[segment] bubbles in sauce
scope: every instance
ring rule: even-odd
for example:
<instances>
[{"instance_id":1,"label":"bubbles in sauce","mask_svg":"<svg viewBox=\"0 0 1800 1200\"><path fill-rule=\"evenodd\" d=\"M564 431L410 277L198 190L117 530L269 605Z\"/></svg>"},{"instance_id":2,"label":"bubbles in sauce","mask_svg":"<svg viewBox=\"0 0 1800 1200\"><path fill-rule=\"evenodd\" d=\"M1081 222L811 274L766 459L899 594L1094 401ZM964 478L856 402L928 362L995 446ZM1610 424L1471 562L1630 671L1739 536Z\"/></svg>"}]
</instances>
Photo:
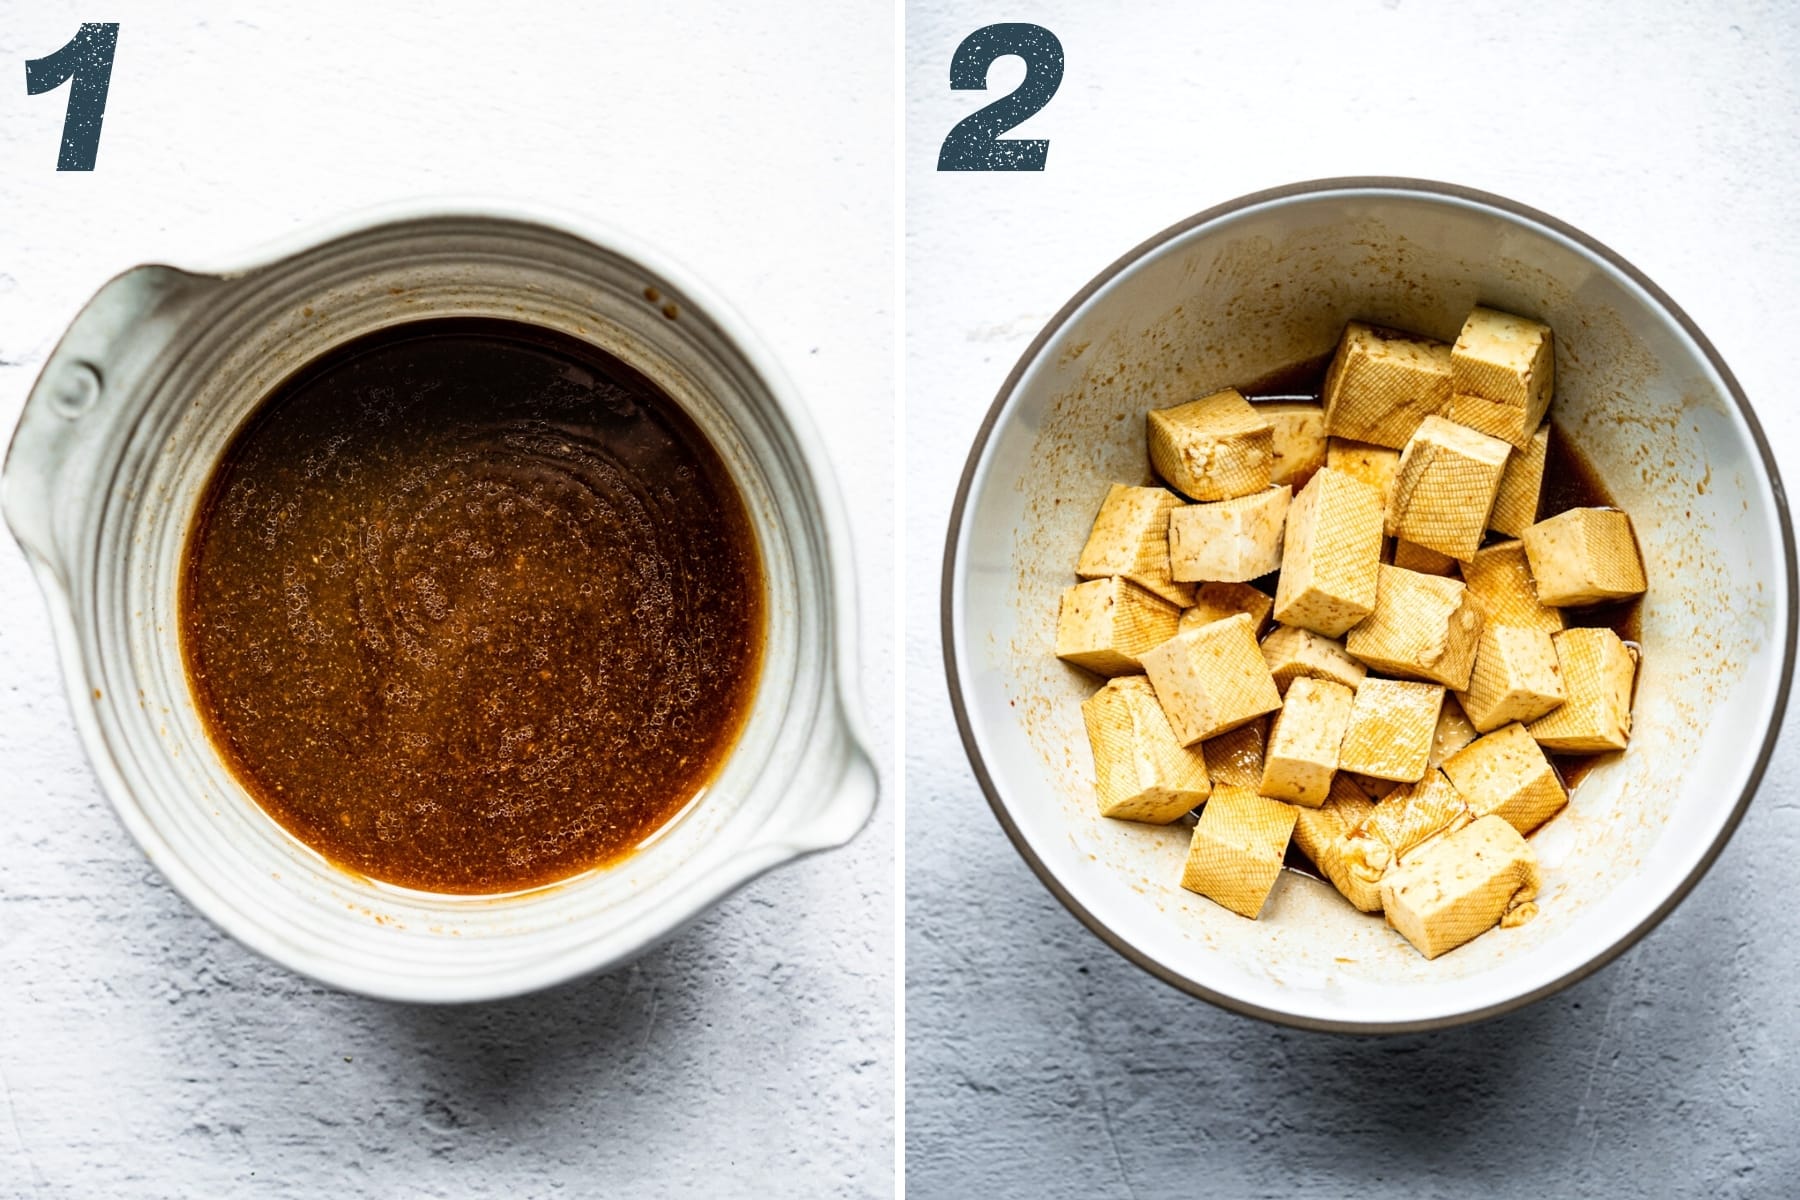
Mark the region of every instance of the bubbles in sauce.
<instances>
[{"instance_id":1,"label":"bubbles in sauce","mask_svg":"<svg viewBox=\"0 0 1800 1200\"><path fill-rule=\"evenodd\" d=\"M208 485L184 555L180 628L192 691L210 737L249 793L285 828L339 866L394 884L433 891L490 894L546 884L626 855L683 809L707 784L739 735L755 685L765 621L761 564L746 509L717 453L675 403L632 369L584 343L520 323L457 318L398 325L333 352L281 387L234 438Z\"/></svg>"}]
</instances>

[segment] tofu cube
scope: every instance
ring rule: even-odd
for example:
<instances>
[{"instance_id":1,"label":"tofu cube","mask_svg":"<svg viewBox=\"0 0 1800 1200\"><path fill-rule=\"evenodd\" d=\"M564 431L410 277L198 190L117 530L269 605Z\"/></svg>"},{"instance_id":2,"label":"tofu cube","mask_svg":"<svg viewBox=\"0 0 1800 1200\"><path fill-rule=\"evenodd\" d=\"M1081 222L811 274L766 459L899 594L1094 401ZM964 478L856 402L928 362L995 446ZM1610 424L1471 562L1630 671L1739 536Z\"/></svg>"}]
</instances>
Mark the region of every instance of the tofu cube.
<instances>
[{"instance_id":1,"label":"tofu cube","mask_svg":"<svg viewBox=\"0 0 1800 1200\"><path fill-rule=\"evenodd\" d=\"M1571 509L1530 526L1521 536L1540 602L1557 607L1581 606L1640 595L1648 585L1629 517L1619 510L1598 508Z\"/></svg>"},{"instance_id":2,"label":"tofu cube","mask_svg":"<svg viewBox=\"0 0 1800 1200\"><path fill-rule=\"evenodd\" d=\"M1561 753L1597 753L1624 749L1630 737L1632 692L1638 657L1611 629L1579 627L1553 634L1566 695L1565 703L1528 725L1531 734L1545 750Z\"/></svg>"},{"instance_id":3,"label":"tofu cube","mask_svg":"<svg viewBox=\"0 0 1800 1200\"><path fill-rule=\"evenodd\" d=\"M1398 537L1394 542L1390 561L1392 565L1421 573L1449 577L1454 576L1458 569L1457 559Z\"/></svg>"},{"instance_id":4,"label":"tofu cube","mask_svg":"<svg viewBox=\"0 0 1800 1200\"><path fill-rule=\"evenodd\" d=\"M1178 744L1148 680L1139 674L1112 679L1083 704L1082 711L1094 761L1097 799L1102 817L1159 824L1172 823L1204 802L1212 789L1202 748Z\"/></svg>"},{"instance_id":5,"label":"tofu cube","mask_svg":"<svg viewBox=\"0 0 1800 1200\"><path fill-rule=\"evenodd\" d=\"M1562 704L1566 698L1559 660L1550 632L1486 623L1482 633L1469 687L1456 695L1474 728L1485 734L1510 723L1534 721Z\"/></svg>"},{"instance_id":6,"label":"tofu cube","mask_svg":"<svg viewBox=\"0 0 1800 1200\"><path fill-rule=\"evenodd\" d=\"M1261 794L1312 808L1324 803L1337 769L1338 750L1349 721L1354 693L1342 684L1311 678L1295 679L1272 723L1259 790Z\"/></svg>"},{"instance_id":7,"label":"tofu cube","mask_svg":"<svg viewBox=\"0 0 1800 1200\"><path fill-rule=\"evenodd\" d=\"M1351 630L1345 642L1347 650L1371 669L1398 677L1439 683L1458 690L1468 687L1482 626L1482 615L1462 582L1381 564L1376 604L1370 615Z\"/></svg>"},{"instance_id":8,"label":"tofu cube","mask_svg":"<svg viewBox=\"0 0 1800 1200\"><path fill-rule=\"evenodd\" d=\"M1347 326L1325 377L1322 394L1327 434L1396 448L1404 446L1425 417L1443 411L1451 396L1450 347L1440 342L1353 320Z\"/></svg>"},{"instance_id":9,"label":"tofu cube","mask_svg":"<svg viewBox=\"0 0 1800 1200\"><path fill-rule=\"evenodd\" d=\"M1290 805L1258 795L1254 790L1221 784L1215 788L1194 829L1180 886L1207 897L1238 914L1253 919L1258 916L1281 871L1286 848L1295 824L1296 810Z\"/></svg>"},{"instance_id":10,"label":"tofu cube","mask_svg":"<svg viewBox=\"0 0 1800 1200\"><path fill-rule=\"evenodd\" d=\"M1400 454L1400 450L1358 441L1333 437L1328 439L1326 466L1344 473L1376 489L1380 496L1381 507L1384 514L1390 504L1397 474Z\"/></svg>"},{"instance_id":11,"label":"tofu cube","mask_svg":"<svg viewBox=\"0 0 1800 1200\"><path fill-rule=\"evenodd\" d=\"M1547 459L1551 427L1546 421L1507 462L1489 519L1489 528L1510 538L1518 538L1537 520Z\"/></svg>"},{"instance_id":12,"label":"tofu cube","mask_svg":"<svg viewBox=\"0 0 1800 1200\"><path fill-rule=\"evenodd\" d=\"M1534 917L1540 877L1534 852L1513 826L1498 816L1487 816L1438 840L1384 878L1379 892L1388 923L1430 960L1465 943L1494 926L1514 927Z\"/></svg>"},{"instance_id":13,"label":"tofu cube","mask_svg":"<svg viewBox=\"0 0 1800 1200\"><path fill-rule=\"evenodd\" d=\"M1470 560L1481 544L1510 450L1506 443L1435 415L1426 418L1402 452L1392 502L1386 515L1386 533L1462 561Z\"/></svg>"},{"instance_id":14,"label":"tofu cube","mask_svg":"<svg viewBox=\"0 0 1800 1200\"><path fill-rule=\"evenodd\" d=\"M1473 742L1446 761L1442 770L1477 818L1492 815L1501 816L1522 835L1529 835L1566 805L1568 796L1552 764L1524 726L1513 722Z\"/></svg>"},{"instance_id":15,"label":"tofu cube","mask_svg":"<svg viewBox=\"0 0 1800 1200\"><path fill-rule=\"evenodd\" d=\"M1142 664L1181 744L1187 745L1228 732L1280 707L1281 699L1256 641L1250 616L1240 614L1173 637L1142 655Z\"/></svg>"},{"instance_id":16,"label":"tofu cube","mask_svg":"<svg viewBox=\"0 0 1800 1200\"><path fill-rule=\"evenodd\" d=\"M1180 609L1123 577L1113 576L1074 585L1063 592L1056 633L1056 657L1107 676L1139 673L1143 654L1176 636Z\"/></svg>"},{"instance_id":17,"label":"tofu cube","mask_svg":"<svg viewBox=\"0 0 1800 1200\"><path fill-rule=\"evenodd\" d=\"M1242 612L1251 616L1254 630L1259 636L1268 623L1274 602L1272 596L1246 583L1212 582L1200 585L1195 591L1193 605L1182 612L1178 631L1183 632Z\"/></svg>"},{"instance_id":18,"label":"tofu cube","mask_svg":"<svg viewBox=\"0 0 1800 1200\"><path fill-rule=\"evenodd\" d=\"M1305 628L1329 637L1339 637L1369 614L1375 606L1382 540L1382 518L1378 491L1346 474L1329 468L1319 470L1290 505L1281 573L1273 612L1279 623Z\"/></svg>"},{"instance_id":19,"label":"tofu cube","mask_svg":"<svg viewBox=\"0 0 1800 1200\"><path fill-rule=\"evenodd\" d=\"M1229 389L1173 408L1149 411L1147 422L1149 453L1154 469L1173 488L1197 501L1212 502L1253 494L1270 486L1273 457L1273 428L1235 389Z\"/></svg>"},{"instance_id":20,"label":"tofu cube","mask_svg":"<svg viewBox=\"0 0 1800 1200\"><path fill-rule=\"evenodd\" d=\"M1360 909L1371 899L1382 880L1414 851L1440 834L1465 826L1471 818L1466 802L1438 769L1433 768L1420 782L1400 785L1377 803L1367 817L1354 829L1344 845L1345 870L1352 886L1345 892Z\"/></svg>"},{"instance_id":21,"label":"tofu cube","mask_svg":"<svg viewBox=\"0 0 1800 1200\"><path fill-rule=\"evenodd\" d=\"M1261 649L1279 691L1285 697L1296 678L1307 677L1331 681L1355 690L1367 675L1366 668L1348 654L1341 641L1326 638L1309 630L1281 625L1262 640Z\"/></svg>"},{"instance_id":22,"label":"tofu cube","mask_svg":"<svg viewBox=\"0 0 1800 1200\"><path fill-rule=\"evenodd\" d=\"M1398 782L1415 782L1425 777L1445 692L1439 684L1368 678L1356 694L1348 729L1340 747L1339 768L1363 776Z\"/></svg>"},{"instance_id":23,"label":"tofu cube","mask_svg":"<svg viewBox=\"0 0 1800 1200\"><path fill-rule=\"evenodd\" d=\"M1261 781L1266 744L1267 719L1259 719L1234 730L1206 740L1200 744L1206 757L1213 782L1256 790Z\"/></svg>"},{"instance_id":24,"label":"tofu cube","mask_svg":"<svg viewBox=\"0 0 1800 1200\"><path fill-rule=\"evenodd\" d=\"M1554 384L1553 333L1548 325L1489 308L1477 307L1469 315L1451 351L1451 391L1453 395L1473 396L1523 411L1519 440L1513 443L1523 447L1525 436L1536 430L1551 402Z\"/></svg>"},{"instance_id":25,"label":"tofu cube","mask_svg":"<svg viewBox=\"0 0 1800 1200\"><path fill-rule=\"evenodd\" d=\"M1283 538L1292 490L1284 484L1231 500L1187 505L1171 510L1169 517L1168 546L1171 573L1178 582L1247 582L1281 569Z\"/></svg>"},{"instance_id":26,"label":"tofu cube","mask_svg":"<svg viewBox=\"0 0 1800 1200\"><path fill-rule=\"evenodd\" d=\"M1462 748L1477 739L1480 735L1469 720L1453 694L1446 694L1434 733L1432 748L1428 760L1430 766L1437 767Z\"/></svg>"},{"instance_id":27,"label":"tofu cube","mask_svg":"<svg viewBox=\"0 0 1800 1200\"><path fill-rule=\"evenodd\" d=\"M1323 406L1319 403L1299 401L1268 401L1252 405L1273 429L1271 480L1273 485L1287 485L1297 490L1303 487L1317 470L1325 465L1327 440L1324 430Z\"/></svg>"},{"instance_id":28,"label":"tofu cube","mask_svg":"<svg viewBox=\"0 0 1800 1200\"><path fill-rule=\"evenodd\" d=\"M1449 420L1505 442L1510 446L1522 449L1529 440L1532 427L1527 425L1528 413L1525 409L1471 395L1453 394L1443 414Z\"/></svg>"},{"instance_id":29,"label":"tofu cube","mask_svg":"<svg viewBox=\"0 0 1800 1200\"><path fill-rule=\"evenodd\" d=\"M1351 780L1373 803L1383 799L1402 786L1402 783L1340 770L1340 777Z\"/></svg>"},{"instance_id":30,"label":"tofu cube","mask_svg":"<svg viewBox=\"0 0 1800 1200\"><path fill-rule=\"evenodd\" d=\"M1379 889L1354 873L1347 850L1352 833L1373 810L1374 804L1349 777L1341 773L1334 779L1325 803L1318 808L1298 808L1292 840L1332 884L1355 906L1365 912L1379 911Z\"/></svg>"},{"instance_id":31,"label":"tofu cube","mask_svg":"<svg viewBox=\"0 0 1800 1200\"><path fill-rule=\"evenodd\" d=\"M1175 582L1171 576L1168 541L1169 512L1185 506L1180 497L1161 487L1133 487L1114 483L1108 491L1077 564L1076 575L1084 580L1120 575L1174 604L1185 607L1193 602L1194 589L1191 584Z\"/></svg>"},{"instance_id":32,"label":"tofu cube","mask_svg":"<svg viewBox=\"0 0 1800 1200\"><path fill-rule=\"evenodd\" d=\"M1510 539L1484 547L1469 561L1462 565L1463 579L1483 614L1486 623L1541 630L1553 634L1564 628L1565 620L1561 610L1540 603L1522 540Z\"/></svg>"}]
</instances>

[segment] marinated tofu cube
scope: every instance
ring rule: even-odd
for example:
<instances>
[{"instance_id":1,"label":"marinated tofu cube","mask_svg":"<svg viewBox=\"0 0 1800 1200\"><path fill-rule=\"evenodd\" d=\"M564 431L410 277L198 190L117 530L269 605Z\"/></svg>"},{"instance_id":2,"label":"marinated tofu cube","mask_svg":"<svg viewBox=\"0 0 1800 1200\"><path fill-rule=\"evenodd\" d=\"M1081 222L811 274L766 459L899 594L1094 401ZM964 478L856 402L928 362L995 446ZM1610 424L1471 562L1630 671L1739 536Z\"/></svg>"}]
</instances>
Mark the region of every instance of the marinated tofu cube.
<instances>
[{"instance_id":1,"label":"marinated tofu cube","mask_svg":"<svg viewBox=\"0 0 1800 1200\"><path fill-rule=\"evenodd\" d=\"M1480 548L1510 449L1506 443L1435 415L1426 418L1402 452L1392 503L1386 515L1386 533L1465 562Z\"/></svg>"},{"instance_id":2,"label":"marinated tofu cube","mask_svg":"<svg viewBox=\"0 0 1800 1200\"><path fill-rule=\"evenodd\" d=\"M1404 446L1424 419L1445 409L1451 394L1450 346L1436 341L1353 320L1346 328L1322 386L1327 434L1396 448Z\"/></svg>"},{"instance_id":3,"label":"marinated tofu cube","mask_svg":"<svg viewBox=\"0 0 1800 1200\"><path fill-rule=\"evenodd\" d=\"M1628 515L1617 510L1598 508L1574 508L1530 526L1521 537L1541 603L1559 607L1581 606L1640 595L1647 589L1646 575Z\"/></svg>"},{"instance_id":4,"label":"marinated tofu cube","mask_svg":"<svg viewBox=\"0 0 1800 1200\"><path fill-rule=\"evenodd\" d=\"M1213 582L1203 584L1195 590L1193 605L1181 613L1179 631L1184 632L1242 612L1251 616L1254 630L1259 636L1268 623L1274 602L1272 596L1246 583Z\"/></svg>"},{"instance_id":5,"label":"marinated tofu cube","mask_svg":"<svg viewBox=\"0 0 1800 1200\"><path fill-rule=\"evenodd\" d=\"M1300 489L1325 462L1326 454L1323 409L1320 403L1297 401L1271 401L1254 404L1254 408L1271 425L1273 432L1273 457L1270 483Z\"/></svg>"},{"instance_id":6,"label":"marinated tofu cube","mask_svg":"<svg viewBox=\"0 0 1800 1200\"><path fill-rule=\"evenodd\" d=\"M1513 826L1499 816L1487 816L1443 837L1389 874L1381 883L1381 903L1389 923L1430 960L1465 943L1494 926L1514 927L1534 917L1540 877L1534 852Z\"/></svg>"},{"instance_id":7,"label":"marinated tofu cube","mask_svg":"<svg viewBox=\"0 0 1800 1200\"><path fill-rule=\"evenodd\" d=\"M1528 443L1531 427L1525 424L1529 415L1525 409L1472 395L1453 394L1443 414L1449 420L1505 442L1510 446L1521 449Z\"/></svg>"},{"instance_id":8,"label":"marinated tofu cube","mask_svg":"<svg viewBox=\"0 0 1800 1200\"><path fill-rule=\"evenodd\" d=\"M1142 655L1143 666L1181 744L1190 745L1232 730L1280 707L1282 702L1257 643L1249 615L1240 614L1173 637Z\"/></svg>"},{"instance_id":9,"label":"marinated tofu cube","mask_svg":"<svg viewBox=\"0 0 1800 1200\"><path fill-rule=\"evenodd\" d=\"M1175 489L1197 501L1212 502L1253 494L1270 486L1273 455L1273 428L1235 389L1228 389L1173 408L1149 411L1147 424L1150 461L1160 477Z\"/></svg>"},{"instance_id":10,"label":"marinated tofu cube","mask_svg":"<svg viewBox=\"0 0 1800 1200\"><path fill-rule=\"evenodd\" d=\"M1164 488L1111 485L1077 563L1076 576L1086 580L1121 575L1175 605L1186 606L1193 602L1193 585L1175 582L1171 575L1168 541L1169 512L1185 505L1181 498Z\"/></svg>"},{"instance_id":11,"label":"marinated tofu cube","mask_svg":"<svg viewBox=\"0 0 1800 1200\"><path fill-rule=\"evenodd\" d=\"M1366 676L1366 668L1349 655L1341 642L1297 627L1279 626L1262 641L1261 649L1279 691L1285 697L1291 684L1296 678L1307 677L1331 681L1355 690Z\"/></svg>"},{"instance_id":12,"label":"marinated tofu cube","mask_svg":"<svg viewBox=\"0 0 1800 1200\"><path fill-rule=\"evenodd\" d=\"M1292 490L1284 485L1230 500L1189 505L1172 510L1169 517L1168 546L1172 576L1179 582L1245 582L1277 571L1281 566L1284 529Z\"/></svg>"},{"instance_id":13,"label":"marinated tofu cube","mask_svg":"<svg viewBox=\"0 0 1800 1200\"><path fill-rule=\"evenodd\" d=\"M1483 614L1486 623L1541 630L1553 634L1564 627L1565 619L1561 611L1540 602L1522 541L1513 539L1482 547L1471 560L1461 566L1463 579Z\"/></svg>"},{"instance_id":14,"label":"marinated tofu cube","mask_svg":"<svg viewBox=\"0 0 1800 1200\"><path fill-rule=\"evenodd\" d=\"M1204 802L1212 789L1202 748L1178 744L1148 680L1139 674L1114 678L1082 704L1082 709L1095 767L1096 791L1102 817L1161 824L1173 822Z\"/></svg>"},{"instance_id":15,"label":"marinated tofu cube","mask_svg":"<svg viewBox=\"0 0 1800 1200\"><path fill-rule=\"evenodd\" d=\"M1507 462L1489 519L1489 528L1511 538L1518 538L1537 520L1547 459L1551 426L1546 421Z\"/></svg>"},{"instance_id":16,"label":"marinated tofu cube","mask_svg":"<svg viewBox=\"0 0 1800 1200\"><path fill-rule=\"evenodd\" d=\"M1342 684L1311 678L1296 679L1288 690L1285 702L1272 721L1259 793L1314 808L1324 803L1337 767L1338 749L1349 722L1354 693Z\"/></svg>"},{"instance_id":17,"label":"marinated tofu cube","mask_svg":"<svg viewBox=\"0 0 1800 1200\"><path fill-rule=\"evenodd\" d=\"M1373 810L1374 804L1348 776L1341 773L1334 779L1325 803L1318 808L1298 808L1292 839L1332 885L1356 907L1365 912L1380 911L1378 884L1368 883L1354 872L1348 850L1351 834Z\"/></svg>"},{"instance_id":18,"label":"marinated tofu cube","mask_svg":"<svg viewBox=\"0 0 1800 1200\"><path fill-rule=\"evenodd\" d=\"M1434 682L1459 690L1468 687L1482 626L1482 615L1462 582L1384 565L1379 567L1379 585L1374 611L1351 631L1345 641L1347 650L1371 669L1397 677ZM1279 596L1276 611L1280 617Z\"/></svg>"},{"instance_id":19,"label":"marinated tofu cube","mask_svg":"<svg viewBox=\"0 0 1800 1200\"><path fill-rule=\"evenodd\" d=\"M1398 471L1400 450L1353 440L1332 437L1328 439L1326 466L1349 475L1379 492L1381 509L1385 513L1390 504Z\"/></svg>"},{"instance_id":20,"label":"marinated tofu cube","mask_svg":"<svg viewBox=\"0 0 1800 1200\"><path fill-rule=\"evenodd\" d=\"M1487 734L1446 760L1443 771L1477 818L1492 815L1501 816L1522 835L1529 835L1566 805L1568 797L1559 777L1537 742L1522 724L1513 723Z\"/></svg>"},{"instance_id":21,"label":"marinated tofu cube","mask_svg":"<svg viewBox=\"0 0 1800 1200\"><path fill-rule=\"evenodd\" d=\"M1466 802L1438 769L1433 768L1420 782L1400 785L1381 800L1351 834L1344 845L1345 871L1353 886L1346 893L1359 908L1386 875L1415 850L1441 834L1465 826L1471 818Z\"/></svg>"},{"instance_id":22,"label":"marinated tofu cube","mask_svg":"<svg viewBox=\"0 0 1800 1200\"><path fill-rule=\"evenodd\" d=\"M1424 574L1452 577L1457 573L1458 563L1455 558L1398 537L1393 543L1392 554L1388 560L1392 565Z\"/></svg>"},{"instance_id":23,"label":"marinated tofu cube","mask_svg":"<svg viewBox=\"0 0 1800 1200\"><path fill-rule=\"evenodd\" d=\"M1181 887L1205 896L1236 913L1255 920L1280 874L1287 845L1295 824L1296 810L1290 805L1258 795L1254 790L1226 785L1216 786L1194 829L1181 880Z\"/></svg>"},{"instance_id":24,"label":"marinated tofu cube","mask_svg":"<svg viewBox=\"0 0 1800 1200\"><path fill-rule=\"evenodd\" d=\"M1548 325L1488 308L1476 307L1467 319L1451 351L1451 392L1456 395L1473 396L1523 411L1519 439L1513 443L1522 447L1526 436L1537 429L1552 399L1554 382L1553 333Z\"/></svg>"},{"instance_id":25,"label":"marinated tofu cube","mask_svg":"<svg viewBox=\"0 0 1800 1200\"><path fill-rule=\"evenodd\" d=\"M1356 694L1348 729L1339 749L1339 768L1363 776L1398 782L1415 782L1424 778L1445 692L1439 684L1368 678Z\"/></svg>"},{"instance_id":26,"label":"marinated tofu cube","mask_svg":"<svg viewBox=\"0 0 1800 1200\"><path fill-rule=\"evenodd\" d=\"M1207 760L1214 784L1226 784L1255 790L1260 784L1266 747L1267 719L1259 719L1234 730L1206 740L1200 744Z\"/></svg>"},{"instance_id":27,"label":"marinated tofu cube","mask_svg":"<svg viewBox=\"0 0 1800 1200\"><path fill-rule=\"evenodd\" d=\"M1564 703L1528 725L1531 734L1545 750L1561 753L1598 753L1625 748L1630 737L1632 688L1637 667L1637 654L1610 629L1579 627L1553 634L1566 695Z\"/></svg>"},{"instance_id":28,"label":"marinated tofu cube","mask_svg":"<svg viewBox=\"0 0 1800 1200\"><path fill-rule=\"evenodd\" d=\"M1374 610L1382 541L1382 517L1377 490L1329 467L1318 471L1290 505L1281 573L1273 612L1279 623L1305 628L1329 637L1339 637Z\"/></svg>"},{"instance_id":29,"label":"marinated tofu cube","mask_svg":"<svg viewBox=\"0 0 1800 1200\"><path fill-rule=\"evenodd\" d=\"M1055 654L1060 658L1105 676L1139 673L1142 654L1176 636L1180 609L1123 577L1111 576L1072 586L1063 593L1057 626Z\"/></svg>"},{"instance_id":30,"label":"marinated tofu cube","mask_svg":"<svg viewBox=\"0 0 1800 1200\"><path fill-rule=\"evenodd\" d=\"M1550 632L1487 623L1483 630L1469 687L1456 695L1472 725L1484 734L1511 723L1535 721L1563 703L1566 697L1558 656Z\"/></svg>"},{"instance_id":31,"label":"marinated tofu cube","mask_svg":"<svg viewBox=\"0 0 1800 1200\"><path fill-rule=\"evenodd\" d=\"M1444 699L1434 734L1432 749L1428 759L1429 765L1438 767L1452 755L1481 736L1469 720L1453 694L1447 694Z\"/></svg>"}]
</instances>

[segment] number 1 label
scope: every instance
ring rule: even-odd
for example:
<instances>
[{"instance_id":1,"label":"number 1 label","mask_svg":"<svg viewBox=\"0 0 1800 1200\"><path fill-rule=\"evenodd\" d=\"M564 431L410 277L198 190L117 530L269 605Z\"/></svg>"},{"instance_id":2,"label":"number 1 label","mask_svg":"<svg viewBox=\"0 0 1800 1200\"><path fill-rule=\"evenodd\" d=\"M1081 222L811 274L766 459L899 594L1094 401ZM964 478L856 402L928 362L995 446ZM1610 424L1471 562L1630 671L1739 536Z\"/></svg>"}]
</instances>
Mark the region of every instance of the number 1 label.
<instances>
[{"instance_id":1,"label":"number 1 label","mask_svg":"<svg viewBox=\"0 0 1800 1200\"><path fill-rule=\"evenodd\" d=\"M27 95L35 95L50 91L67 81L71 82L57 167L58 171L93 171L108 92L119 25L115 23L83 23L70 41L48 56L25 62Z\"/></svg>"}]
</instances>

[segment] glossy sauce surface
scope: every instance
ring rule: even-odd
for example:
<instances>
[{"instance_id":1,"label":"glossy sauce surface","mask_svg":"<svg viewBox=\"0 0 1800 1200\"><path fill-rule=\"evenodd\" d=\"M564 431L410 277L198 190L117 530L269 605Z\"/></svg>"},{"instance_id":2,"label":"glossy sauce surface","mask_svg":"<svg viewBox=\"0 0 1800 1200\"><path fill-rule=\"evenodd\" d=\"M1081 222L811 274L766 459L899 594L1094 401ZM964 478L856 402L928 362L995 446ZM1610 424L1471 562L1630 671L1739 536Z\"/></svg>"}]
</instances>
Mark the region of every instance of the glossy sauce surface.
<instances>
[{"instance_id":1,"label":"glossy sauce surface","mask_svg":"<svg viewBox=\"0 0 1800 1200\"><path fill-rule=\"evenodd\" d=\"M755 687L765 622L761 563L746 509L717 453L675 403L626 365L583 343L515 322L455 319L402 324L336 350L282 386L236 435L208 485L184 553L180 624L191 689L210 737L247 790L284 827L337 865L389 883L443 893L500 893L549 883L628 854L703 790L739 734Z\"/></svg>"}]
</instances>

